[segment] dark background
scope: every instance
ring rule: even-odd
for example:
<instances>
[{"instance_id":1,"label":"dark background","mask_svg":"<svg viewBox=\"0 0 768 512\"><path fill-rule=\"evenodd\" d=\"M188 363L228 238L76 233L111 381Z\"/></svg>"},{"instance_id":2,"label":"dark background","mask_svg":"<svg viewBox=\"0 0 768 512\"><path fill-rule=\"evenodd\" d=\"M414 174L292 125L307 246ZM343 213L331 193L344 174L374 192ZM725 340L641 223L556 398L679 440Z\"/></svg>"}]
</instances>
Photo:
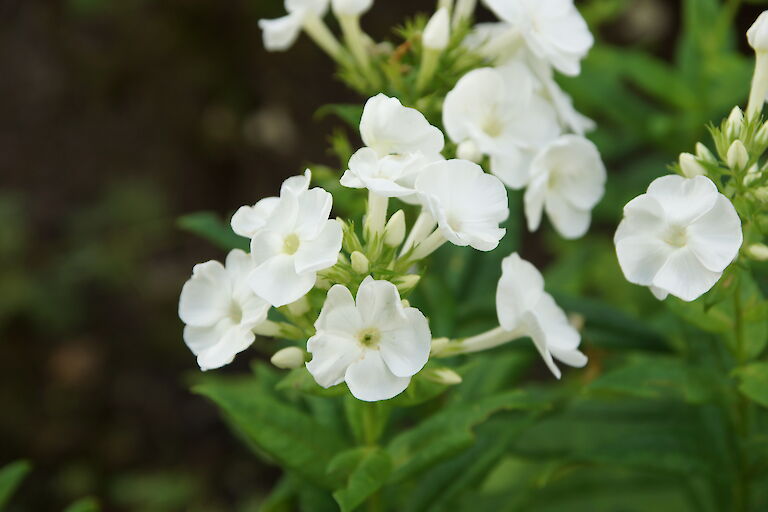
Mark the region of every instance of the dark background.
<instances>
[{"instance_id":1,"label":"dark background","mask_svg":"<svg viewBox=\"0 0 768 512\"><path fill-rule=\"evenodd\" d=\"M256 20L284 14L281 0L0 0L0 411L0 464L24 457L35 467L13 501L13 510L59 510L75 498L96 495L106 510L251 510L276 479L277 471L258 462L222 423L212 405L189 392L184 379L196 371L195 361L184 345L176 309L179 290L196 262L224 257L221 251L175 227L177 216L207 209L226 216L239 206L275 193L284 177L299 173L308 162L335 164L327 152L327 140L337 120L315 120L314 113L322 104L362 101L333 78L334 66L305 36L286 54L264 52ZM679 3L666 0L634 0L628 9L600 32L602 39L667 56L676 38ZM363 21L365 29L380 39L409 14L433 10L434 1L380 0ZM246 353L223 372L244 372L253 353ZM752 8L739 15L745 30L758 11Z\"/></svg>"}]
</instances>

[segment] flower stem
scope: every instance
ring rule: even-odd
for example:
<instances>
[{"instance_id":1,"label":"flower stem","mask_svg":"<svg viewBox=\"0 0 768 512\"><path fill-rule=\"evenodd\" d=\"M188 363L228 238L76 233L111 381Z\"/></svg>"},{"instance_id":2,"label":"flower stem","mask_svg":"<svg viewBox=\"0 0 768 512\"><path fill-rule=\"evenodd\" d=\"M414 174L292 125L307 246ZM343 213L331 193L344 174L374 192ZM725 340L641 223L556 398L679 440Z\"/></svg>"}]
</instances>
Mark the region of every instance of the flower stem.
<instances>
[{"instance_id":1,"label":"flower stem","mask_svg":"<svg viewBox=\"0 0 768 512\"><path fill-rule=\"evenodd\" d=\"M388 203L388 198L374 193L373 191L369 191L368 202L368 210L366 215L365 226L368 233L368 239L370 240L374 235L383 233L386 222Z\"/></svg>"},{"instance_id":2,"label":"flower stem","mask_svg":"<svg viewBox=\"0 0 768 512\"><path fill-rule=\"evenodd\" d=\"M380 89L381 85L379 80L372 68L366 45L366 38L359 24L359 16L341 15L337 18L341 26L346 44L352 54L360 66L363 75L368 81L372 88L376 89Z\"/></svg>"},{"instance_id":3,"label":"flower stem","mask_svg":"<svg viewBox=\"0 0 768 512\"><path fill-rule=\"evenodd\" d=\"M409 234L404 244L400 255L403 255L410 250L413 246L422 242L435 227L436 223L430 213L426 210L422 209Z\"/></svg>"},{"instance_id":4,"label":"flower stem","mask_svg":"<svg viewBox=\"0 0 768 512\"><path fill-rule=\"evenodd\" d=\"M768 94L768 52L757 52L756 57L756 62L747 109L747 119L754 119L762 111L764 103Z\"/></svg>"},{"instance_id":5,"label":"flower stem","mask_svg":"<svg viewBox=\"0 0 768 512\"><path fill-rule=\"evenodd\" d=\"M433 77L437 68L441 51L428 48L424 48L420 67L416 85L416 89L419 94L426 90L426 86Z\"/></svg>"},{"instance_id":6,"label":"flower stem","mask_svg":"<svg viewBox=\"0 0 768 512\"><path fill-rule=\"evenodd\" d=\"M306 32L315 42L315 43L337 62L341 62L343 57L343 48L335 37L322 20L317 15L311 14L305 19L303 27Z\"/></svg>"},{"instance_id":7,"label":"flower stem","mask_svg":"<svg viewBox=\"0 0 768 512\"><path fill-rule=\"evenodd\" d=\"M410 259L412 261L417 261L427 257L439 248L447 241L443 235L441 230L437 228L423 241L416 247Z\"/></svg>"},{"instance_id":8,"label":"flower stem","mask_svg":"<svg viewBox=\"0 0 768 512\"><path fill-rule=\"evenodd\" d=\"M447 357L460 354L466 354L491 349L510 342L525 336L524 330L520 329L508 331L500 326L483 333L467 338L449 343L440 349L438 353L433 355L436 357Z\"/></svg>"}]
</instances>

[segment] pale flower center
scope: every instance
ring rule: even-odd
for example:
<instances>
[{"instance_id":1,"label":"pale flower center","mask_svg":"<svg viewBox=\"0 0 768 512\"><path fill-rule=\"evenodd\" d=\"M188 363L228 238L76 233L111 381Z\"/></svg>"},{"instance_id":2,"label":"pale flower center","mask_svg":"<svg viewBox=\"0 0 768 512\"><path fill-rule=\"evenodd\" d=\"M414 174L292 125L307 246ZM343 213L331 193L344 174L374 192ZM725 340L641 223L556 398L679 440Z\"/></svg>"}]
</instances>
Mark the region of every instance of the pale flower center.
<instances>
[{"instance_id":1,"label":"pale flower center","mask_svg":"<svg viewBox=\"0 0 768 512\"><path fill-rule=\"evenodd\" d=\"M367 328L360 330L357 334L357 338L361 345L362 345L366 348L373 349L377 349L381 339L381 332L376 328Z\"/></svg>"},{"instance_id":2,"label":"pale flower center","mask_svg":"<svg viewBox=\"0 0 768 512\"><path fill-rule=\"evenodd\" d=\"M485 121L482 127L483 131L489 136L493 138L500 136L503 130L503 124L499 118L494 115L490 115Z\"/></svg>"},{"instance_id":3,"label":"pale flower center","mask_svg":"<svg viewBox=\"0 0 768 512\"><path fill-rule=\"evenodd\" d=\"M243 311L241 307L236 301L231 302L228 314L229 319L235 324L240 324L242 320L243 316Z\"/></svg>"},{"instance_id":4,"label":"pale flower center","mask_svg":"<svg viewBox=\"0 0 768 512\"><path fill-rule=\"evenodd\" d=\"M283 253L289 255L293 255L298 251L300 244L300 240L298 236L294 233L289 235L285 237L283 244Z\"/></svg>"},{"instance_id":5,"label":"pale flower center","mask_svg":"<svg viewBox=\"0 0 768 512\"><path fill-rule=\"evenodd\" d=\"M678 226L670 226L664 235L663 240L669 245L677 248L684 247L687 243L687 231L686 227Z\"/></svg>"}]
</instances>

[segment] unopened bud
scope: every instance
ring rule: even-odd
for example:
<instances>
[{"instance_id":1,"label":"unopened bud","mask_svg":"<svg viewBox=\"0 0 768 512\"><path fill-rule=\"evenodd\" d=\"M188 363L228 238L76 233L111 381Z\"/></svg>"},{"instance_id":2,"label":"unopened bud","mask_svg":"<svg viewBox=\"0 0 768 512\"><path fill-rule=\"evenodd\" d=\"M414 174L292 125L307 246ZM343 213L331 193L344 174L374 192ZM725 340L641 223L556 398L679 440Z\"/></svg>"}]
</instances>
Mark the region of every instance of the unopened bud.
<instances>
[{"instance_id":1,"label":"unopened bud","mask_svg":"<svg viewBox=\"0 0 768 512\"><path fill-rule=\"evenodd\" d=\"M758 180L761 176L761 172L757 164L753 164L749 169L744 177L743 182L744 186L750 186L754 182Z\"/></svg>"},{"instance_id":2,"label":"unopened bud","mask_svg":"<svg viewBox=\"0 0 768 512\"><path fill-rule=\"evenodd\" d=\"M756 52L764 52L768 51L768 11L763 11L759 16L747 32L747 38L750 45Z\"/></svg>"},{"instance_id":3,"label":"unopened bud","mask_svg":"<svg viewBox=\"0 0 768 512\"><path fill-rule=\"evenodd\" d=\"M396 286L400 294L406 294L413 290L418 284L420 282L421 276L414 274L410 274L401 276L394 279L393 282Z\"/></svg>"},{"instance_id":4,"label":"unopened bud","mask_svg":"<svg viewBox=\"0 0 768 512\"><path fill-rule=\"evenodd\" d=\"M305 352L297 347L289 347L280 350L273 355L270 360L271 363L278 368L283 369L294 369L303 366L305 362Z\"/></svg>"},{"instance_id":5,"label":"unopened bud","mask_svg":"<svg viewBox=\"0 0 768 512\"><path fill-rule=\"evenodd\" d=\"M399 210L391 216L385 227L384 243L389 247L399 247L404 241L406 233L406 228L405 215L403 210Z\"/></svg>"},{"instance_id":6,"label":"unopened bud","mask_svg":"<svg viewBox=\"0 0 768 512\"><path fill-rule=\"evenodd\" d=\"M746 248L746 252L749 257L754 260L759 261L768 261L768 247L764 244L752 244Z\"/></svg>"},{"instance_id":7,"label":"unopened bud","mask_svg":"<svg viewBox=\"0 0 768 512\"><path fill-rule=\"evenodd\" d=\"M431 343L430 355L433 356L440 355L450 344L450 338L434 338Z\"/></svg>"},{"instance_id":8,"label":"unopened bud","mask_svg":"<svg viewBox=\"0 0 768 512\"><path fill-rule=\"evenodd\" d=\"M746 167L749 161L749 155L744 144L739 140L735 140L728 150L726 157L726 162L731 169L742 169Z\"/></svg>"},{"instance_id":9,"label":"unopened bud","mask_svg":"<svg viewBox=\"0 0 768 512\"><path fill-rule=\"evenodd\" d=\"M438 368L429 373L427 376L429 379L440 384L451 386L452 385L459 385L462 381L462 377L458 373L451 369L447 368Z\"/></svg>"},{"instance_id":10,"label":"unopened bud","mask_svg":"<svg viewBox=\"0 0 768 512\"><path fill-rule=\"evenodd\" d=\"M361 274L367 274L369 271L369 261L365 255L358 251L356 251L351 254L351 264L352 268L356 273Z\"/></svg>"},{"instance_id":11,"label":"unopened bud","mask_svg":"<svg viewBox=\"0 0 768 512\"><path fill-rule=\"evenodd\" d=\"M768 145L768 122L766 122L760 128L755 136L755 141L760 145Z\"/></svg>"},{"instance_id":12,"label":"unopened bud","mask_svg":"<svg viewBox=\"0 0 768 512\"><path fill-rule=\"evenodd\" d=\"M468 160L477 163L482 159L482 153L477 145L474 141L470 140L465 140L464 142L460 143L457 149L457 156L459 159Z\"/></svg>"},{"instance_id":13,"label":"unopened bud","mask_svg":"<svg viewBox=\"0 0 768 512\"><path fill-rule=\"evenodd\" d=\"M432 50L441 51L447 47L450 39L450 16L448 8L439 8L431 18L425 27L423 34L423 43L424 47Z\"/></svg>"},{"instance_id":14,"label":"unopened bud","mask_svg":"<svg viewBox=\"0 0 768 512\"><path fill-rule=\"evenodd\" d=\"M708 163L717 164L718 162L713 154L705 145L700 142L696 143L696 155L699 160Z\"/></svg>"},{"instance_id":15,"label":"unopened bud","mask_svg":"<svg viewBox=\"0 0 768 512\"><path fill-rule=\"evenodd\" d=\"M754 195L757 200L768 203L768 187L760 187L753 192Z\"/></svg>"},{"instance_id":16,"label":"unopened bud","mask_svg":"<svg viewBox=\"0 0 768 512\"><path fill-rule=\"evenodd\" d=\"M681 153L679 159L679 165L683 174L687 178L693 178L693 177L707 174L706 170L696 158L695 156L689 153Z\"/></svg>"},{"instance_id":17,"label":"unopened bud","mask_svg":"<svg viewBox=\"0 0 768 512\"><path fill-rule=\"evenodd\" d=\"M741 132L743 125L744 116L742 110L736 105L731 112L726 122L725 131L726 129L726 135L731 139L738 137Z\"/></svg>"}]
</instances>

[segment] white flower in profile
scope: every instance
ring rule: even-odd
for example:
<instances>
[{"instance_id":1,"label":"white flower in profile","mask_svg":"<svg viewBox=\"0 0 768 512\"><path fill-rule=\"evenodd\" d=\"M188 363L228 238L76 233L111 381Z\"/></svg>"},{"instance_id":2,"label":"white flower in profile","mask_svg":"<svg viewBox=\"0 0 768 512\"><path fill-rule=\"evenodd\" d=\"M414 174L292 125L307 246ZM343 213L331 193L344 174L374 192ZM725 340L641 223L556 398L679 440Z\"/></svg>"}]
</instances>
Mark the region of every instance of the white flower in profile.
<instances>
[{"instance_id":1,"label":"white flower in profile","mask_svg":"<svg viewBox=\"0 0 768 512\"><path fill-rule=\"evenodd\" d=\"M576 135L564 135L551 143L538 154L531 164L531 179L524 196L525 210L529 231L538 230L544 210L557 231L567 239L579 238L585 234L591 222L591 211L603 196L606 178L606 171L598 150L591 141Z\"/></svg>"},{"instance_id":2,"label":"white flower in profile","mask_svg":"<svg viewBox=\"0 0 768 512\"><path fill-rule=\"evenodd\" d=\"M340 16L360 16L369 10L373 4L373 0L331 0L332 8L335 15Z\"/></svg>"},{"instance_id":3,"label":"white flower in profile","mask_svg":"<svg viewBox=\"0 0 768 512\"><path fill-rule=\"evenodd\" d=\"M236 211L231 220L231 226L234 232L239 235L248 238L253 238L266 224L267 220L279 202L279 197L269 197L262 199L252 206L242 206ZM299 194L308 190L311 179L311 171L307 169L304 175L294 176L287 179L283 182L281 189L281 196L288 193Z\"/></svg>"},{"instance_id":4,"label":"white flower in profile","mask_svg":"<svg viewBox=\"0 0 768 512\"><path fill-rule=\"evenodd\" d=\"M307 22L314 19L322 18L328 10L329 0L285 0L285 7L288 14L282 17L274 19L261 19L258 23L263 32L263 40L265 48L269 51L284 51L290 48L295 42Z\"/></svg>"},{"instance_id":5,"label":"white flower in profile","mask_svg":"<svg viewBox=\"0 0 768 512\"><path fill-rule=\"evenodd\" d=\"M507 23L510 29L510 35L518 35L524 42L527 47L537 58L547 61L559 71L572 77L580 74L580 63L594 43L594 39L586 23L574 5L573 0L485 0L486 5L502 20Z\"/></svg>"},{"instance_id":6,"label":"white flower in profile","mask_svg":"<svg viewBox=\"0 0 768 512\"><path fill-rule=\"evenodd\" d=\"M534 94L535 78L531 73L524 70L512 69L525 65L513 60L505 71L493 68L476 69L463 76L446 96L443 109L443 123L450 138L459 145L459 156L471 157L474 152L490 156L490 170L511 188L522 188L528 181L530 163L537 149L558 136L560 129L556 113L550 104L539 95ZM506 80L505 73L514 74L514 79Z\"/></svg>"},{"instance_id":7,"label":"white flower in profile","mask_svg":"<svg viewBox=\"0 0 768 512\"><path fill-rule=\"evenodd\" d=\"M233 250L228 254L225 266L217 261L210 261L196 265L191 278L186 282L182 290L179 303L179 316L185 324L184 339L189 348L197 357L198 364L202 370L219 368L231 362L237 354L249 347L255 339L254 330L267 323L267 313L270 307L268 303L254 294L246 284L247 277L254 267L253 262L249 255L240 250Z\"/></svg>"},{"instance_id":8,"label":"white flower in profile","mask_svg":"<svg viewBox=\"0 0 768 512\"><path fill-rule=\"evenodd\" d=\"M293 185L301 183L298 179L284 186L279 199L264 218L262 227L257 230L251 241L251 250L256 266L249 276L248 282L255 293L275 307L286 305L299 299L311 290L315 283L318 271L331 267L336 263L341 246L342 236L342 225L334 219L329 220L332 203L332 195L321 188L305 190L303 186L293 189Z\"/></svg>"},{"instance_id":9,"label":"white flower in profile","mask_svg":"<svg viewBox=\"0 0 768 512\"><path fill-rule=\"evenodd\" d=\"M649 287L657 298L662 299L671 294L685 301L693 301L713 287L726 267L736 258L743 239L740 219L734 207L726 197L718 192L716 185L706 176L698 176L688 179L675 175L667 175L654 180L646 192L629 202L624 209L624 216L614 237L619 262L626 279L635 284Z\"/></svg>"},{"instance_id":10,"label":"white flower in profile","mask_svg":"<svg viewBox=\"0 0 768 512\"><path fill-rule=\"evenodd\" d=\"M470 246L481 251L490 251L496 248L506 231L498 226L509 216L507 193L503 183L497 178L484 172L478 164L463 160L449 160L431 164L423 170L416 182L416 188L421 198L421 202L438 224L438 228L424 243L428 244L435 243L437 247L430 247L429 253L447 240L458 246Z\"/></svg>"},{"instance_id":11,"label":"white flower in profile","mask_svg":"<svg viewBox=\"0 0 768 512\"><path fill-rule=\"evenodd\" d=\"M573 367L584 367L588 358L578 349L581 339L579 332L570 324L566 315L549 294L544 291L544 280L539 271L530 263L522 259L516 252L502 261L502 275L498 284L496 298L497 315L501 328L508 332L513 332L518 335L529 336L552 373L559 379L561 374L553 359Z\"/></svg>"},{"instance_id":12,"label":"white flower in profile","mask_svg":"<svg viewBox=\"0 0 768 512\"><path fill-rule=\"evenodd\" d=\"M360 133L365 146L374 150L378 156L383 157L389 155L400 155L420 152L425 155L434 155L440 153L444 146L444 137L440 130L429 123L422 113L415 109L403 106L399 99L380 94L369 99L365 104L360 124Z\"/></svg>"},{"instance_id":13,"label":"white flower in profile","mask_svg":"<svg viewBox=\"0 0 768 512\"><path fill-rule=\"evenodd\" d=\"M433 50L442 51L448 46L450 39L450 14L448 8L443 7L438 9L425 26L422 38L422 43L424 47Z\"/></svg>"},{"instance_id":14,"label":"white flower in profile","mask_svg":"<svg viewBox=\"0 0 768 512\"><path fill-rule=\"evenodd\" d=\"M335 285L329 291L321 312L315 324L317 333L308 341L307 348L313 358L305 365L319 385L326 388L345 382L353 396L364 401L376 401L390 399L406 389L412 376L419 372L428 361L431 341L431 334L427 320L417 308L404 307L395 285L387 281L375 280L369 276L361 284L355 300L346 286Z\"/></svg>"}]
</instances>

